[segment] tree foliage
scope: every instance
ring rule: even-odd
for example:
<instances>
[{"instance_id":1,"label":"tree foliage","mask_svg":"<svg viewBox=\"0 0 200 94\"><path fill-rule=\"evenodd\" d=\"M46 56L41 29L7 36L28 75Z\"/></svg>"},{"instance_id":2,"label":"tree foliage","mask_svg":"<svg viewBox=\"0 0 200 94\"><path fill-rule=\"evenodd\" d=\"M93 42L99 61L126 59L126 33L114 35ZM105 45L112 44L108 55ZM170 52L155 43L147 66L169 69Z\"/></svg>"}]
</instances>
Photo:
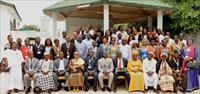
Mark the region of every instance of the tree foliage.
<instances>
[{"instance_id":1,"label":"tree foliage","mask_svg":"<svg viewBox=\"0 0 200 94\"><path fill-rule=\"evenodd\" d=\"M33 31L38 31L39 33L40 29L37 25L24 25L23 27L18 30L24 31L26 30Z\"/></svg>"},{"instance_id":2,"label":"tree foliage","mask_svg":"<svg viewBox=\"0 0 200 94\"><path fill-rule=\"evenodd\" d=\"M200 31L199 28L200 30L200 0L160 0L166 3L168 3L173 6L173 12L169 15L164 17L165 20L166 18L164 25L164 29L170 29L174 31L178 31L195 32Z\"/></svg>"}]
</instances>

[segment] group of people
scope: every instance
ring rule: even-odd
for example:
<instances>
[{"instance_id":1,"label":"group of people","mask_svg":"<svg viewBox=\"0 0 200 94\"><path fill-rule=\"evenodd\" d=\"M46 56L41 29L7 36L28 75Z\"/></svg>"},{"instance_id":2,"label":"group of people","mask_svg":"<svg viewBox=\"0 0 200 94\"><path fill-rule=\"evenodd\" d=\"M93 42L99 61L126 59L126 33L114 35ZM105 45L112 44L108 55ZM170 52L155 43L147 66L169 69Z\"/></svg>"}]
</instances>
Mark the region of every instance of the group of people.
<instances>
[{"instance_id":1,"label":"group of people","mask_svg":"<svg viewBox=\"0 0 200 94\"><path fill-rule=\"evenodd\" d=\"M49 94L53 91L61 90L62 84L57 80L61 76L65 76L65 85L69 91L71 89L78 92L80 88L84 86L85 91L89 91L89 77L92 77L93 91L98 91L97 84L98 82L102 91L112 91L116 92L119 81L118 77L123 75L128 84L128 92L137 91L148 92L149 87L153 87L154 92L158 93L160 91L172 91L176 93L179 86L182 92L191 91L199 89L198 66L197 58L198 56L198 50L194 45L194 41L192 38L184 39L183 33L176 35L171 38L170 32L164 32L158 29L149 29L141 27L138 29L131 27L126 30L121 26L116 30L116 29L112 27L103 34L103 32L99 30L96 31L91 28L87 30L81 28L71 37L64 31L61 39L56 39L52 42L50 38L46 38L44 45L40 43L40 37L35 37L35 44L30 44L30 40L28 38L24 40L24 45L22 45L22 40L18 37L17 42L13 42L12 34L7 36L8 42L4 48L3 57L0 64L0 89L5 91L10 94L12 89L16 92L25 88L26 94L30 93L31 87L31 80L33 80L33 89L35 93L39 93L42 91L48 91ZM108 79L108 84L104 83L105 79ZM125 85L125 82L120 83ZM112 89L112 83L114 86Z\"/></svg>"}]
</instances>

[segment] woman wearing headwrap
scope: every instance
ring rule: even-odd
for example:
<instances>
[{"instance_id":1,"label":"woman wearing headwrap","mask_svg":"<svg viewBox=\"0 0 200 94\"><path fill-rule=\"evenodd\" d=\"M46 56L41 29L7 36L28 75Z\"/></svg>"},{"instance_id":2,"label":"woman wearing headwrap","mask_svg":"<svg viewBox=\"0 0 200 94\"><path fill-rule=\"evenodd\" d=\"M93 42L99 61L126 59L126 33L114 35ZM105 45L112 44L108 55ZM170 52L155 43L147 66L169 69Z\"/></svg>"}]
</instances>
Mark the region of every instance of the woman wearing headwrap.
<instances>
[{"instance_id":1,"label":"woman wearing headwrap","mask_svg":"<svg viewBox=\"0 0 200 94\"><path fill-rule=\"evenodd\" d=\"M71 86L73 86L74 90L75 91L79 91L79 86L83 86L84 81L83 76L84 66L85 62L84 60L80 58L80 56L78 52L74 52L74 57L75 58L71 59L69 66L69 71L70 75L68 79L67 80L66 85Z\"/></svg>"},{"instance_id":2,"label":"woman wearing headwrap","mask_svg":"<svg viewBox=\"0 0 200 94\"><path fill-rule=\"evenodd\" d=\"M142 64L140 60L138 58L138 53L137 51L133 51L132 54L131 58L128 60L128 64L127 69L130 76L130 82L128 91L135 91L137 90L144 91L144 78L142 70Z\"/></svg>"},{"instance_id":3,"label":"woman wearing headwrap","mask_svg":"<svg viewBox=\"0 0 200 94\"><path fill-rule=\"evenodd\" d=\"M160 57L161 57L161 60L158 65L158 76L160 80L159 79L159 84L162 91L174 91L174 87L173 85L175 81L172 75L172 70L167 60L168 54L163 52Z\"/></svg>"},{"instance_id":4,"label":"woman wearing headwrap","mask_svg":"<svg viewBox=\"0 0 200 94\"><path fill-rule=\"evenodd\" d=\"M198 71L198 64L197 62L198 52L196 47L194 47L193 42L192 38L191 40L190 38L187 42L187 46L184 47L181 53L181 55L183 58L182 67L180 72L180 76L183 74L181 73L186 73L187 79L187 86L186 91L191 91L195 89L198 89L199 87Z\"/></svg>"}]
</instances>

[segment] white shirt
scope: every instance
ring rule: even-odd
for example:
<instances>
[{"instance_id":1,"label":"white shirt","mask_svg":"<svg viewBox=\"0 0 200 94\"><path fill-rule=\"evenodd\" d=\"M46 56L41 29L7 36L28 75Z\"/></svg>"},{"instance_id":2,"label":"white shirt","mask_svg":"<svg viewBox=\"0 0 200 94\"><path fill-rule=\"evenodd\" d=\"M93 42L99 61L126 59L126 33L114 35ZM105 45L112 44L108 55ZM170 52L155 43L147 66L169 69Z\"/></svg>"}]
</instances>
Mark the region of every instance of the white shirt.
<instances>
[{"instance_id":1,"label":"white shirt","mask_svg":"<svg viewBox=\"0 0 200 94\"><path fill-rule=\"evenodd\" d=\"M123 59L122 58L118 58L118 63L117 68L119 68L119 63L121 63L121 68L124 68L123 63Z\"/></svg>"},{"instance_id":2,"label":"white shirt","mask_svg":"<svg viewBox=\"0 0 200 94\"><path fill-rule=\"evenodd\" d=\"M128 59L130 57L131 51L131 46L127 44L125 45L121 45L119 46L120 50L122 53L122 57Z\"/></svg>"},{"instance_id":3,"label":"white shirt","mask_svg":"<svg viewBox=\"0 0 200 94\"><path fill-rule=\"evenodd\" d=\"M142 65L143 63L143 69L144 73L148 72L149 71L156 72L156 67L157 61L155 59L149 60L147 57L145 60L144 58Z\"/></svg>"},{"instance_id":4,"label":"white shirt","mask_svg":"<svg viewBox=\"0 0 200 94\"><path fill-rule=\"evenodd\" d=\"M42 66L41 66L43 71L47 71L45 72L49 71L50 64L49 66L50 62L50 60L47 61L45 60L40 61L42 62Z\"/></svg>"},{"instance_id":5,"label":"white shirt","mask_svg":"<svg viewBox=\"0 0 200 94\"><path fill-rule=\"evenodd\" d=\"M62 70L64 70L64 60L60 60L59 67L60 72Z\"/></svg>"}]
</instances>

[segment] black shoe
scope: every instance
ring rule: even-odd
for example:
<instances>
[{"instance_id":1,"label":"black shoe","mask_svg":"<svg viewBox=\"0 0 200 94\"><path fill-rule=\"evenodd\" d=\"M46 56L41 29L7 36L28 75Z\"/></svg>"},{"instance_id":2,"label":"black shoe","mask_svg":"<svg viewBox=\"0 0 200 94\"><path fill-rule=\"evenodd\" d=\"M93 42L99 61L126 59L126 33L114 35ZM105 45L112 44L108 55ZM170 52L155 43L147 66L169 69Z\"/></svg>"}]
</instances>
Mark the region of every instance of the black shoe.
<instances>
[{"instance_id":1,"label":"black shoe","mask_svg":"<svg viewBox=\"0 0 200 94\"><path fill-rule=\"evenodd\" d=\"M152 90L156 93L158 93L160 92L156 89Z\"/></svg>"},{"instance_id":2,"label":"black shoe","mask_svg":"<svg viewBox=\"0 0 200 94\"><path fill-rule=\"evenodd\" d=\"M146 89L142 92L145 93L149 92L148 91L148 89Z\"/></svg>"},{"instance_id":3,"label":"black shoe","mask_svg":"<svg viewBox=\"0 0 200 94\"><path fill-rule=\"evenodd\" d=\"M105 91L105 87L103 87L102 89L103 93Z\"/></svg>"},{"instance_id":4,"label":"black shoe","mask_svg":"<svg viewBox=\"0 0 200 94\"><path fill-rule=\"evenodd\" d=\"M25 92L27 94L30 92L31 88L30 87L26 89Z\"/></svg>"},{"instance_id":5,"label":"black shoe","mask_svg":"<svg viewBox=\"0 0 200 94\"><path fill-rule=\"evenodd\" d=\"M95 88L93 88L93 91L96 92L98 90Z\"/></svg>"},{"instance_id":6,"label":"black shoe","mask_svg":"<svg viewBox=\"0 0 200 94\"><path fill-rule=\"evenodd\" d=\"M85 92L86 92L90 89L88 87L85 87Z\"/></svg>"},{"instance_id":7,"label":"black shoe","mask_svg":"<svg viewBox=\"0 0 200 94\"><path fill-rule=\"evenodd\" d=\"M117 92L117 89L114 89L113 92Z\"/></svg>"},{"instance_id":8,"label":"black shoe","mask_svg":"<svg viewBox=\"0 0 200 94\"><path fill-rule=\"evenodd\" d=\"M14 89L14 92L18 92L18 89Z\"/></svg>"},{"instance_id":9,"label":"black shoe","mask_svg":"<svg viewBox=\"0 0 200 94\"><path fill-rule=\"evenodd\" d=\"M36 86L33 90L35 94L36 93L39 94L41 91L41 89L37 87Z\"/></svg>"},{"instance_id":10,"label":"black shoe","mask_svg":"<svg viewBox=\"0 0 200 94\"><path fill-rule=\"evenodd\" d=\"M7 94L11 94L12 90L8 90L7 93Z\"/></svg>"},{"instance_id":11,"label":"black shoe","mask_svg":"<svg viewBox=\"0 0 200 94\"><path fill-rule=\"evenodd\" d=\"M111 88L107 87L107 89L110 93L112 91Z\"/></svg>"},{"instance_id":12,"label":"black shoe","mask_svg":"<svg viewBox=\"0 0 200 94\"><path fill-rule=\"evenodd\" d=\"M51 89L49 89L48 92L48 94L51 94L53 90Z\"/></svg>"}]
</instances>

